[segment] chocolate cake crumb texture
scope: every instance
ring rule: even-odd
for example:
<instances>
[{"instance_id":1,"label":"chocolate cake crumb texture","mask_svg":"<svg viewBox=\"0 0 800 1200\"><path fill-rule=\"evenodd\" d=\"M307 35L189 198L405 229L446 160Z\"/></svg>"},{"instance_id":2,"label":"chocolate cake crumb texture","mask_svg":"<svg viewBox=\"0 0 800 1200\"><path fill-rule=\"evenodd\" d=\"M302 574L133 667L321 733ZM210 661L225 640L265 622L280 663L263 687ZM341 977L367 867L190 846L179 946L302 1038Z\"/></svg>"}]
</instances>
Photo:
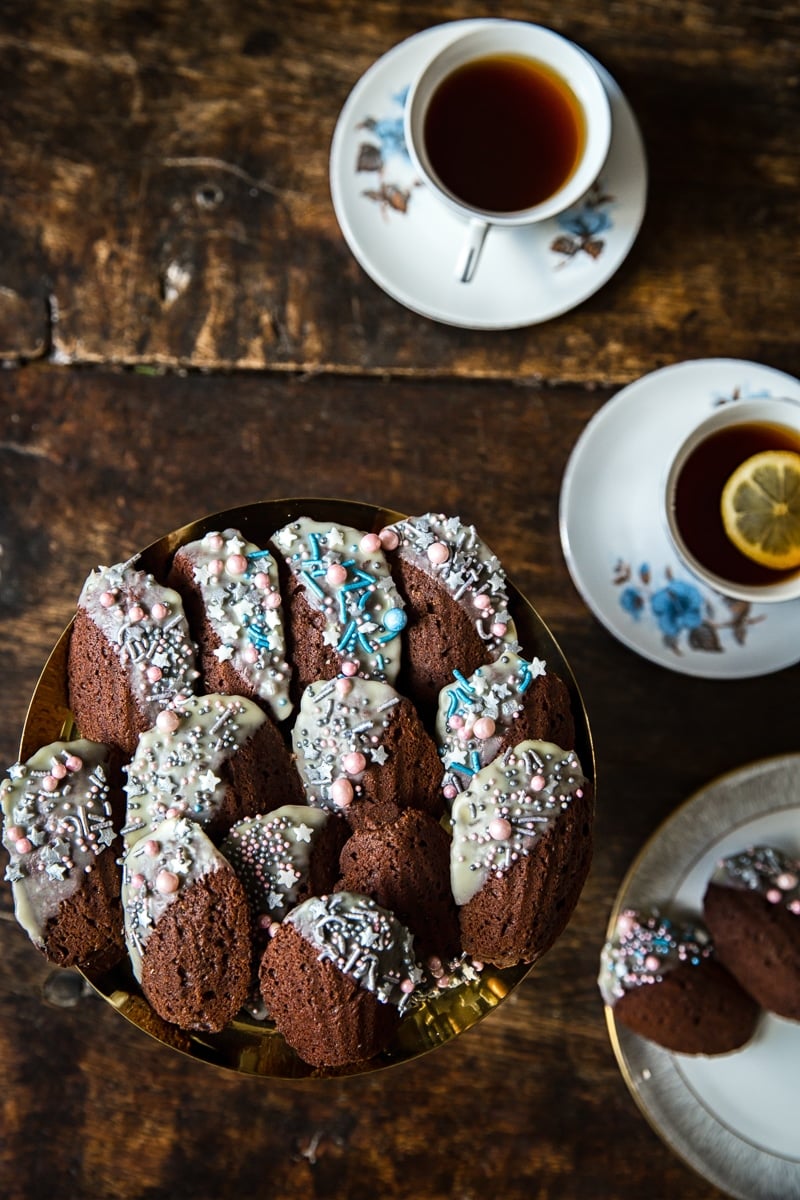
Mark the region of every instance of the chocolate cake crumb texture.
<instances>
[{"instance_id":1,"label":"chocolate cake crumb texture","mask_svg":"<svg viewBox=\"0 0 800 1200\"><path fill-rule=\"evenodd\" d=\"M127 769L128 781L125 788L128 799L124 835L127 849L165 819L184 815L206 827L213 821L225 797L229 784L220 774L221 768L255 733L267 719L260 707L243 697L212 694L207 696L186 698L180 706L160 712L153 728L141 735L136 752Z\"/></svg>"},{"instance_id":2,"label":"chocolate cake crumb texture","mask_svg":"<svg viewBox=\"0 0 800 1200\"><path fill-rule=\"evenodd\" d=\"M278 531L273 538L295 579L300 583L309 606L324 618L323 642L341 657L341 670L346 675L360 674L365 677L393 682L399 670L401 649L400 634L406 623L403 603L390 572L378 535L301 518Z\"/></svg>"},{"instance_id":3,"label":"chocolate cake crumb texture","mask_svg":"<svg viewBox=\"0 0 800 1200\"><path fill-rule=\"evenodd\" d=\"M238 530L228 529L222 532L212 531L200 539L182 546L178 553L179 559L187 561L204 606L204 613L219 644L211 652L220 663L230 662L258 698L266 701L277 722L288 718L292 709L289 693L291 670L286 658L286 639L277 563L270 551L244 539Z\"/></svg>"},{"instance_id":4,"label":"chocolate cake crumb texture","mask_svg":"<svg viewBox=\"0 0 800 1200\"><path fill-rule=\"evenodd\" d=\"M534 853L536 844L558 821L573 799L582 797L587 782L575 753L546 742L526 741L480 770L454 802L452 812L453 837L451 855L451 884L456 903L463 906L479 892L490 876L502 876L520 859Z\"/></svg>"}]
</instances>

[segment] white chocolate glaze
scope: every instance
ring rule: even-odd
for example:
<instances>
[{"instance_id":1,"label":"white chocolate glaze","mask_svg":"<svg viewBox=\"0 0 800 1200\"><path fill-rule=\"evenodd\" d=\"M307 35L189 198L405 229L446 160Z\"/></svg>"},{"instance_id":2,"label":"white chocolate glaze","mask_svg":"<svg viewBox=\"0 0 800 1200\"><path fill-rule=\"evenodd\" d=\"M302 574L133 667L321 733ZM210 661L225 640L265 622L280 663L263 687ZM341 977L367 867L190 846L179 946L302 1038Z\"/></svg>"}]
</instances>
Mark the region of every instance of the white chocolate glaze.
<instances>
[{"instance_id":1,"label":"white chocolate glaze","mask_svg":"<svg viewBox=\"0 0 800 1200\"><path fill-rule=\"evenodd\" d=\"M404 603L397 590L377 535L301 518L278 530L273 539L282 552L293 575L302 585L309 605L325 617L324 642L341 656L343 673L393 682L399 671L401 651L400 634L406 623Z\"/></svg>"},{"instance_id":2,"label":"white chocolate glaze","mask_svg":"<svg viewBox=\"0 0 800 1200\"><path fill-rule=\"evenodd\" d=\"M297 766L309 804L340 811L358 796L364 769L371 763L383 765L389 756L382 739L392 708L401 701L398 693L388 684L373 680L340 676L337 680L313 682L304 692L292 737Z\"/></svg>"},{"instance_id":3,"label":"white chocolate glaze","mask_svg":"<svg viewBox=\"0 0 800 1200\"><path fill-rule=\"evenodd\" d=\"M543 741L524 741L481 769L454 802L451 817L453 832L451 851L451 887L457 904L464 905L479 891L491 874L499 876L511 869L519 859L528 856L545 833L555 824L574 798L582 796L586 781L575 753Z\"/></svg>"},{"instance_id":4,"label":"white chocolate glaze","mask_svg":"<svg viewBox=\"0 0 800 1200\"><path fill-rule=\"evenodd\" d=\"M496 757L506 731L522 711L526 693L535 678L545 674L545 664L541 659L526 660L512 652L502 652L496 660L480 667L468 678L456 673L456 681L440 691L436 728L436 733L445 770L442 786L446 802L452 803L458 793L468 786L475 773Z\"/></svg>"},{"instance_id":5,"label":"white chocolate glaze","mask_svg":"<svg viewBox=\"0 0 800 1200\"><path fill-rule=\"evenodd\" d=\"M397 554L431 577L445 588L470 619L493 659L505 649L516 652L520 649L515 626L508 609L509 599L505 573L499 560L480 537L474 526L464 525L458 517L427 513L421 516L406 518L386 527L380 534L388 549L396 541Z\"/></svg>"},{"instance_id":6,"label":"white chocolate glaze","mask_svg":"<svg viewBox=\"0 0 800 1200\"><path fill-rule=\"evenodd\" d=\"M220 850L230 863L244 887L253 917L265 927L280 921L297 902L301 886L307 880L314 841L330 819L329 813L322 809L296 805L287 805L269 813L245 819L236 823L220 845Z\"/></svg>"},{"instance_id":7,"label":"white chocolate glaze","mask_svg":"<svg viewBox=\"0 0 800 1200\"><path fill-rule=\"evenodd\" d=\"M196 665L196 647L191 638L181 599L178 593L159 584L152 575L134 568L135 558L125 563L95 569L85 581L78 603L98 627L114 649L129 678L131 690L141 711L152 721L179 697L191 694L199 675Z\"/></svg>"},{"instance_id":8,"label":"white chocolate glaze","mask_svg":"<svg viewBox=\"0 0 800 1200\"><path fill-rule=\"evenodd\" d=\"M43 946L43 931L48 921L57 915L60 903L76 893L100 854L113 845L115 837L107 776L110 751L106 746L82 739L67 742L55 742L40 749L26 762L13 765L0 789L0 801L4 818L4 843L11 858L4 877L12 883L16 918L37 946Z\"/></svg>"},{"instance_id":9,"label":"white chocolate glaze","mask_svg":"<svg viewBox=\"0 0 800 1200\"><path fill-rule=\"evenodd\" d=\"M123 832L127 849L167 818L185 816L205 827L214 819L225 796L226 784L219 774L220 769L260 727L268 718L255 703L243 697L214 694L187 698L180 707L161 714L153 728L141 735L133 758L127 768L127 812Z\"/></svg>"},{"instance_id":10,"label":"white chocolate glaze","mask_svg":"<svg viewBox=\"0 0 800 1200\"><path fill-rule=\"evenodd\" d=\"M392 914L367 897L354 893L340 892L329 896L311 897L289 913L285 919L316 949L320 961L329 960L339 969L375 995L380 1002L394 1004L403 1012L414 990L422 980L423 974L415 959L412 935Z\"/></svg>"},{"instance_id":11,"label":"white chocolate glaze","mask_svg":"<svg viewBox=\"0 0 800 1200\"><path fill-rule=\"evenodd\" d=\"M259 697L268 703L276 719L280 722L290 715L293 708L288 696L291 670L286 660L286 643L277 564L271 552L245 540L237 529L227 529L222 532L209 532L203 538L181 547L180 553L192 564L194 581L200 590L208 620L220 643L213 652L220 661L229 661Z\"/></svg>"},{"instance_id":12,"label":"white chocolate glaze","mask_svg":"<svg viewBox=\"0 0 800 1200\"><path fill-rule=\"evenodd\" d=\"M641 915L629 909L620 914L612 938L602 949L598 985L605 1003L613 1006L626 991L662 981L666 973L683 964L698 965L713 955L710 933L699 923L685 922L680 924L662 916L656 911Z\"/></svg>"}]
</instances>

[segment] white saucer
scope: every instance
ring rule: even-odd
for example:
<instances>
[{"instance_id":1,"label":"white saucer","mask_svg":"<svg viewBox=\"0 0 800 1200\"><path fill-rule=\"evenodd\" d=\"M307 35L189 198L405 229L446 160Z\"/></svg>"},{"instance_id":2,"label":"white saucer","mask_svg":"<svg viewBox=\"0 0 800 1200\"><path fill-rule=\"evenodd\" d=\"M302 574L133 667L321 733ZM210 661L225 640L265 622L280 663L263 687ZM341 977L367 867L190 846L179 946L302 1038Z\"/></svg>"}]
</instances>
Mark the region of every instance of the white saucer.
<instances>
[{"instance_id":1,"label":"white saucer","mask_svg":"<svg viewBox=\"0 0 800 1200\"><path fill-rule=\"evenodd\" d=\"M403 106L408 87L427 58L459 32L481 23L472 19L433 27L405 40L375 62L354 87L338 119L331 147L330 177L333 206L343 234L355 258L371 278L392 297L418 314L452 325L475 329L504 329L536 324L564 313L584 301L608 281L622 263L636 238L645 210L647 174L643 144L633 113L613 78L597 63L611 102L613 130L609 156L597 184L578 206L551 220L526 228L490 230L473 282L464 285L454 277L454 267L467 226L416 179L403 138Z\"/></svg>"},{"instance_id":2,"label":"white saucer","mask_svg":"<svg viewBox=\"0 0 800 1200\"><path fill-rule=\"evenodd\" d=\"M800 1023L763 1013L751 1042L735 1053L711 1057L674 1054L616 1024L612 1007L605 1010L612 1043L624 1079L644 1115L672 1149L715 1186L739 1200L788 1200L800 1197L800 1139L798 1135L797 1063L800 1056ZM771 845L794 857L800 854L800 754L758 761L713 781L683 804L656 832L635 860L616 898L608 930L610 938L619 915L625 908L700 915L706 885L719 859L757 845Z\"/></svg>"},{"instance_id":3,"label":"white saucer","mask_svg":"<svg viewBox=\"0 0 800 1200\"><path fill-rule=\"evenodd\" d=\"M623 643L650 660L685 674L710 678L741 678L766 674L800 661L800 600L776 604L752 604L728 601L695 580L675 555L665 526L662 498L669 460L692 427L720 404L763 396L786 396L800 403L800 380L763 365L738 360L710 359L684 362L653 372L623 389L592 417L572 451L563 479L560 506L560 535L567 564L577 589L600 622Z\"/></svg>"}]
</instances>

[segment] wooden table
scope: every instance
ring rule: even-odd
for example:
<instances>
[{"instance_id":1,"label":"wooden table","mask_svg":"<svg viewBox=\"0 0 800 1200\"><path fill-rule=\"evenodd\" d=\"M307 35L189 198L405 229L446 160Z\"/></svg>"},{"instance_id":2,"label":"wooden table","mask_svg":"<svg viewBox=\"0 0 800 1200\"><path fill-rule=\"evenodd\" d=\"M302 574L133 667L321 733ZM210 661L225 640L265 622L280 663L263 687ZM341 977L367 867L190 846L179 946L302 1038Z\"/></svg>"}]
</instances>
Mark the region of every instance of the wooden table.
<instances>
[{"instance_id":1,"label":"wooden table","mask_svg":"<svg viewBox=\"0 0 800 1200\"><path fill-rule=\"evenodd\" d=\"M502 1009L454 1042L417 1062L354 1080L283 1083L234 1076L163 1050L65 973L51 972L13 920L9 887L0 891L0 1073L3 1079L0 1178L8 1198L360 1197L638 1199L644 1195L705 1200L722 1195L676 1159L638 1113L613 1060L594 977L608 913L623 873L645 839L682 799L719 773L761 757L796 750L796 668L762 679L722 683L689 679L634 656L594 621L573 587L560 551L556 506L563 467L585 423L623 384L665 363L715 355L752 359L800 374L797 338L797 6L785 0L675 0L513 5L238 1L212 4L7 0L0 16L0 359L0 596L2 655L0 758L13 763L28 698L46 654L71 615L84 575L202 514L265 497L336 494L414 513L437 507L474 522L553 630L574 667L591 718L598 760L597 852L588 885L567 932ZM327 182L328 149L337 113L362 71L393 44L429 24L487 12L549 23L584 44L618 79L637 113L648 149L649 210L635 248L608 286L571 313L535 328L489 334L453 329L415 316L386 297L352 260L335 222Z\"/></svg>"}]
</instances>

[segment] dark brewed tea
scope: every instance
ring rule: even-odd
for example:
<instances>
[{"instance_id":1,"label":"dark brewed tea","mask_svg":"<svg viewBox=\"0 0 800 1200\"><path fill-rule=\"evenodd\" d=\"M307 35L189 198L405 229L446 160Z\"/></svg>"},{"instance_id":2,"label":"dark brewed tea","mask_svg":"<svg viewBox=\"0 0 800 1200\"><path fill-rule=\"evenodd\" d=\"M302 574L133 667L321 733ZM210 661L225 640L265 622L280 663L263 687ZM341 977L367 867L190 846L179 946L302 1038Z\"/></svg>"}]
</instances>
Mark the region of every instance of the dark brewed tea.
<instances>
[{"instance_id":1,"label":"dark brewed tea","mask_svg":"<svg viewBox=\"0 0 800 1200\"><path fill-rule=\"evenodd\" d=\"M715 574L734 583L749 586L771 584L798 574L796 570L781 571L762 566L750 560L731 543L725 532L720 511L720 500L725 483L736 468L747 459L765 450L787 450L800 454L800 433L788 427L766 423L749 422L724 427L712 433L697 446L688 457L678 477L674 498L675 519L686 546L699 563Z\"/></svg>"},{"instance_id":2,"label":"dark brewed tea","mask_svg":"<svg viewBox=\"0 0 800 1200\"><path fill-rule=\"evenodd\" d=\"M438 87L431 98L425 118L424 139L430 164L444 187L464 204L490 212L509 213L527 209L549 198L571 177L582 156L585 143L585 119L580 103L565 80L543 63L518 55L496 55L474 60L456 69Z\"/></svg>"}]
</instances>

